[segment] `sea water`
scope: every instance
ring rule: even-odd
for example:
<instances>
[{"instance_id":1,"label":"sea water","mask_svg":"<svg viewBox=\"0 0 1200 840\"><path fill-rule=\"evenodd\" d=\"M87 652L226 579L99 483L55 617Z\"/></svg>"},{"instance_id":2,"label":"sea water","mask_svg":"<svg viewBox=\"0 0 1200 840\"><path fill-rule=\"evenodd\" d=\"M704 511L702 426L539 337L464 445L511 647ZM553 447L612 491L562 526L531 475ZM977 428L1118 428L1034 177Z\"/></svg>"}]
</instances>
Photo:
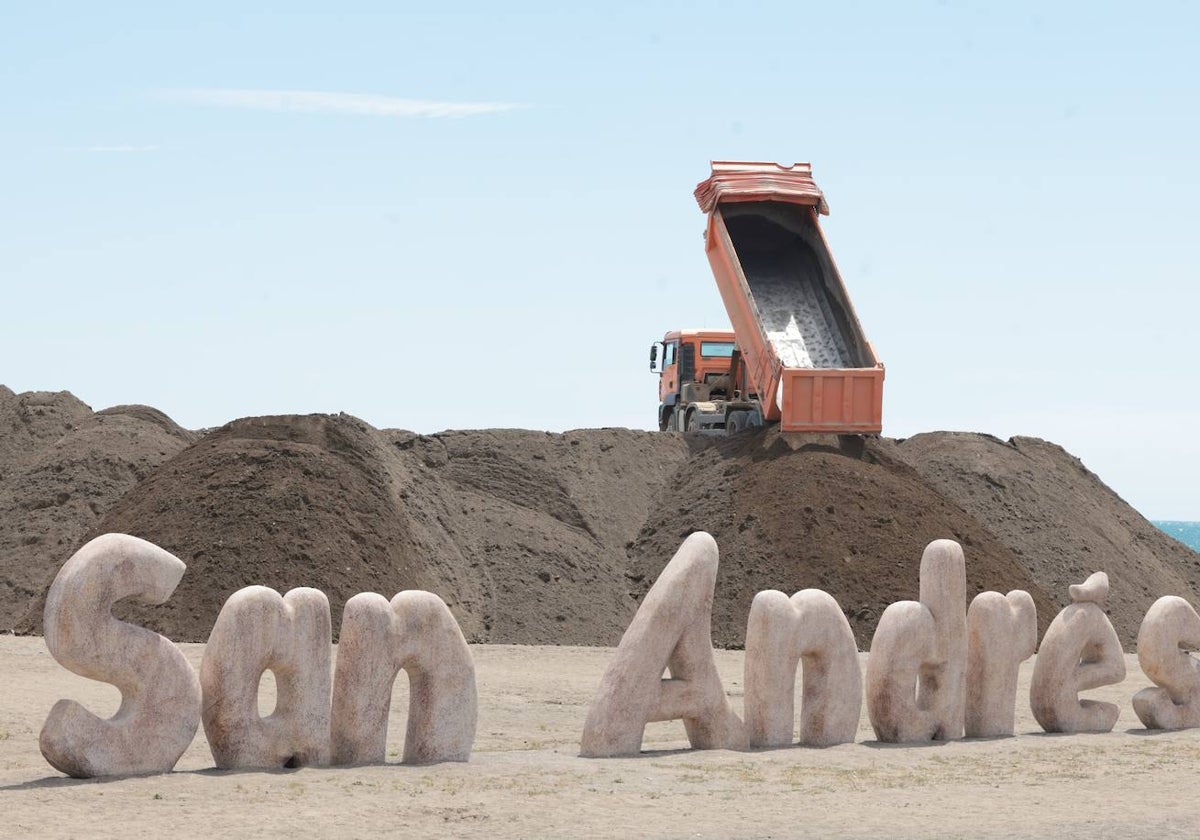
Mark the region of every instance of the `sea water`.
<instances>
[{"instance_id":1,"label":"sea water","mask_svg":"<svg viewBox=\"0 0 1200 840\"><path fill-rule=\"evenodd\" d=\"M1200 522L1180 521L1154 521L1153 524L1174 538L1195 550L1200 551Z\"/></svg>"}]
</instances>

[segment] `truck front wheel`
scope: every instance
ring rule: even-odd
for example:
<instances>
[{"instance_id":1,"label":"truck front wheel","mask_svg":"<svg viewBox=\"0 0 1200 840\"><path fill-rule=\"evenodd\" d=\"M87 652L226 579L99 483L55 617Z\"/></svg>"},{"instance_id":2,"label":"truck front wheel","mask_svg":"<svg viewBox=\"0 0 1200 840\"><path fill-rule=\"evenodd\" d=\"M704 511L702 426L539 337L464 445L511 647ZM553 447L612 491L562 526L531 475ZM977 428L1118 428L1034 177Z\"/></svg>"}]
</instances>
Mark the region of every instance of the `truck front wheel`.
<instances>
[{"instance_id":1,"label":"truck front wheel","mask_svg":"<svg viewBox=\"0 0 1200 840\"><path fill-rule=\"evenodd\" d=\"M674 432L679 430L678 427L678 417L677 412L672 408L668 413L663 428L664 431Z\"/></svg>"}]
</instances>

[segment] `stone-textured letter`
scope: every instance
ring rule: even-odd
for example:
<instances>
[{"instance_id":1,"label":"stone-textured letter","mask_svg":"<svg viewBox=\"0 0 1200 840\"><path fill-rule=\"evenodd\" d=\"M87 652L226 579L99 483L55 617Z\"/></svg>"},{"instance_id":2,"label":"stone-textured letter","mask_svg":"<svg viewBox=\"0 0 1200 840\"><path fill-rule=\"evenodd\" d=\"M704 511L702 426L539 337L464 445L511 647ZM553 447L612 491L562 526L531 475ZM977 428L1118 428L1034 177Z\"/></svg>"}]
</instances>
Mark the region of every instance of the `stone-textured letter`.
<instances>
[{"instance_id":1,"label":"stone-textured letter","mask_svg":"<svg viewBox=\"0 0 1200 840\"><path fill-rule=\"evenodd\" d=\"M331 748L333 765L384 763L393 682L402 668L409 675L409 704L402 762L410 764L469 760L477 722L477 695L473 659L460 627L443 601L432 593L413 590L399 593L390 602L376 593L363 593L350 598L344 609L333 688Z\"/></svg>"},{"instance_id":2,"label":"stone-textured letter","mask_svg":"<svg viewBox=\"0 0 1200 840\"><path fill-rule=\"evenodd\" d=\"M835 599L823 591L808 588L788 598L783 592L772 590L757 593L751 605L747 628L744 666L746 730L751 747L777 747L791 744L794 724L796 669L803 661L803 680L800 743L819 747L854 741L861 710L862 682L855 640L847 619Z\"/></svg>"},{"instance_id":3,"label":"stone-textured letter","mask_svg":"<svg viewBox=\"0 0 1200 840\"><path fill-rule=\"evenodd\" d=\"M253 585L235 592L224 604L211 633L201 663L200 676L203 693L202 721L217 768L271 768L329 764L329 745L331 620L327 596L313 588L296 588L281 597L274 589ZM277 700L274 712L265 718L258 715L259 679L268 668L276 676Z\"/></svg>"},{"instance_id":4,"label":"stone-textured letter","mask_svg":"<svg viewBox=\"0 0 1200 840\"><path fill-rule=\"evenodd\" d=\"M125 534L106 534L90 541L65 563L49 589L44 612L44 633L48 650L61 665L84 677L114 684L122 693L122 703L111 719L103 720L72 700L60 699L51 710L40 734L40 750L51 765L68 775L81 778L170 771L191 742L200 722L200 684L193 669L169 638L112 617L112 604L129 597L148 604L161 604L169 598L185 571L185 563L152 543Z\"/></svg>"},{"instance_id":5,"label":"stone-textured letter","mask_svg":"<svg viewBox=\"0 0 1200 840\"><path fill-rule=\"evenodd\" d=\"M1148 729L1180 729L1200 726L1200 665L1187 651L1200 648L1200 616L1185 599L1174 596L1166 596L1157 600L1148 611L1140 628L1137 641L1138 660L1143 672L1157 687L1143 689L1133 697L1135 713Z\"/></svg>"},{"instance_id":6,"label":"stone-textured letter","mask_svg":"<svg viewBox=\"0 0 1200 840\"><path fill-rule=\"evenodd\" d=\"M1015 589L1004 596L997 592L982 592L974 598L967 612L968 639L966 691L965 732L967 737L1011 736L1014 732L1018 671L1021 662L1034 654L1037 644L1037 626L1036 607L1029 593Z\"/></svg>"},{"instance_id":7,"label":"stone-textured letter","mask_svg":"<svg viewBox=\"0 0 1200 840\"><path fill-rule=\"evenodd\" d=\"M586 757L636 756L640 749L646 722L682 719L692 747L699 749L744 749L747 745L745 728L728 703L716 667L711 642L711 614L718 563L718 545L708 533L696 532L687 538L647 594L621 640L617 652L607 668L587 716L581 740L581 754ZM661 679L668 667L671 678Z\"/></svg>"},{"instance_id":8,"label":"stone-textured letter","mask_svg":"<svg viewBox=\"0 0 1200 840\"><path fill-rule=\"evenodd\" d=\"M1112 729L1119 715L1119 708L1115 704L1078 699L1078 692L1121 682L1127 673L1119 638L1101 606L1108 593L1109 584L1106 573L1096 571L1084 584L1069 586L1072 603L1057 615L1046 632L1037 655L1030 690L1031 709L1039 724L1048 732L1106 732Z\"/></svg>"},{"instance_id":9,"label":"stone-textured letter","mask_svg":"<svg viewBox=\"0 0 1200 840\"><path fill-rule=\"evenodd\" d=\"M966 585L964 556L959 543L944 539L931 542L924 551L920 567L920 602L902 601L889 605L882 615L873 638L867 668L867 700L869 716L877 738L884 742L908 742L962 738L964 725L966 646Z\"/></svg>"}]
</instances>

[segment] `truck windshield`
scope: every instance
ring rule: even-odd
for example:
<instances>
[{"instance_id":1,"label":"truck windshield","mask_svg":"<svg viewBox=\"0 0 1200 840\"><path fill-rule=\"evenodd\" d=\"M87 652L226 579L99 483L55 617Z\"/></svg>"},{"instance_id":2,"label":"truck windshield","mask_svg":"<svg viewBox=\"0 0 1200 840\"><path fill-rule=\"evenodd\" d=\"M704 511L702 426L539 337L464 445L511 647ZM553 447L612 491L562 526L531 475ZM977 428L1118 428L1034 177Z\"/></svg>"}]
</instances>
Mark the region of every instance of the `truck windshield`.
<instances>
[{"instance_id":1,"label":"truck windshield","mask_svg":"<svg viewBox=\"0 0 1200 840\"><path fill-rule=\"evenodd\" d=\"M731 357L735 346L735 342L707 342L701 341L701 357L720 357L727 358Z\"/></svg>"}]
</instances>

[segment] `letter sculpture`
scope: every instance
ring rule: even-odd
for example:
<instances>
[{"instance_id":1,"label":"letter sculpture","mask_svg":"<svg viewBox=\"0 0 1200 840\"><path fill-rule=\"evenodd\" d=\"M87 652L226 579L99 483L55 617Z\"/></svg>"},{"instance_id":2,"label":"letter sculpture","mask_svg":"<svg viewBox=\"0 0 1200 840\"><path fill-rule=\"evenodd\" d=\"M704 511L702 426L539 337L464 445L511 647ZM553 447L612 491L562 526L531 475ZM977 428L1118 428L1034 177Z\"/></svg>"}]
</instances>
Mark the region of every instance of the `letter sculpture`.
<instances>
[{"instance_id":1,"label":"letter sculpture","mask_svg":"<svg viewBox=\"0 0 1200 840\"><path fill-rule=\"evenodd\" d=\"M862 680L856 643L848 621L835 599L823 591L808 588L788 598L783 592L771 590L758 593L752 602L747 627L745 657L745 721L750 747L777 747L791 744L795 717L795 685L797 665L803 661L803 687L801 711L800 744L825 746L854 741L861 710Z\"/></svg>"},{"instance_id":2,"label":"letter sculpture","mask_svg":"<svg viewBox=\"0 0 1200 840\"><path fill-rule=\"evenodd\" d=\"M385 761L387 728L393 683L401 668L408 673L410 695L402 762L410 764L469 760L477 723L477 698L474 663L460 627L443 601L432 593L414 590L398 593L390 602L376 593L357 594L345 604L333 688L331 745L333 765L380 763Z\"/></svg>"},{"instance_id":3,"label":"letter sculpture","mask_svg":"<svg viewBox=\"0 0 1200 840\"><path fill-rule=\"evenodd\" d=\"M191 742L199 725L200 685L193 669L173 642L150 630L114 618L110 611L115 602L131 597L148 604L161 604L169 598L185 571L185 563L154 544L125 534L106 534L88 542L65 563L49 589L44 612L45 641L51 654L61 665L84 677L113 684L122 692L121 706L111 719L101 719L73 700L61 699L52 707L39 738L41 752L51 765L68 775L81 778L170 771Z\"/></svg>"},{"instance_id":4,"label":"letter sculpture","mask_svg":"<svg viewBox=\"0 0 1200 840\"><path fill-rule=\"evenodd\" d=\"M967 737L993 737L1014 735L1015 705L1019 665L1036 651L1037 629L1036 607L1030 594L1021 590L1014 590L1005 595L995 592L982 592L973 599L967 613L968 638L967 651L965 733Z\"/></svg>"},{"instance_id":5,"label":"letter sculpture","mask_svg":"<svg viewBox=\"0 0 1200 840\"><path fill-rule=\"evenodd\" d=\"M1046 732L1109 732L1119 717L1119 707L1114 704L1078 698L1078 692L1120 682L1125 678L1126 670L1123 654L1116 632L1101 606L1108 593L1109 583L1106 573L1096 571L1082 584L1069 586L1071 603L1057 615L1046 632L1037 655L1030 690L1030 702L1034 716Z\"/></svg>"},{"instance_id":6,"label":"letter sculpture","mask_svg":"<svg viewBox=\"0 0 1200 840\"><path fill-rule=\"evenodd\" d=\"M290 767L329 764L331 621L328 601L323 592L310 588L292 589L284 596L265 586L249 586L234 593L224 604L211 633L201 662L200 677L203 693L202 719L216 766L220 769ZM260 718L257 704L260 680L267 668L276 676L277 702L273 714Z\"/></svg>"},{"instance_id":7,"label":"letter sculpture","mask_svg":"<svg viewBox=\"0 0 1200 840\"><path fill-rule=\"evenodd\" d=\"M1137 639L1137 651L1139 663L1144 673L1157 686L1140 690L1133 698L1133 707L1140 720L1148 729L1180 729L1200 726L1200 664L1187 651L1200 648L1200 616L1185 599L1166 595L1155 602L1144 617Z\"/></svg>"},{"instance_id":8,"label":"letter sculpture","mask_svg":"<svg viewBox=\"0 0 1200 840\"><path fill-rule=\"evenodd\" d=\"M963 736L965 709L964 675L966 664L966 581L963 551L957 542L942 539L927 545L920 564L920 601L898 601L886 607L873 637L867 668L866 688L869 717L878 740L889 743L956 739Z\"/></svg>"},{"instance_id":9,"label":"letter sculpture","mask_svg":"<svg viewBox=\"0 0 1200 840\"><path fill-rule=\"evenodd\" d=\"M693 749L744 749L747 745L745 727L729 705L717 671L711 643L711 614L718 563L718 548L712 536L698 531L687 538L646 595L605 672L586 719L581 741L581 754L585 757L635 756L640 750L646 722L682 719ZM663 671L669 668L671 679L662 679Z\"/></svg>"}]
</instances>

